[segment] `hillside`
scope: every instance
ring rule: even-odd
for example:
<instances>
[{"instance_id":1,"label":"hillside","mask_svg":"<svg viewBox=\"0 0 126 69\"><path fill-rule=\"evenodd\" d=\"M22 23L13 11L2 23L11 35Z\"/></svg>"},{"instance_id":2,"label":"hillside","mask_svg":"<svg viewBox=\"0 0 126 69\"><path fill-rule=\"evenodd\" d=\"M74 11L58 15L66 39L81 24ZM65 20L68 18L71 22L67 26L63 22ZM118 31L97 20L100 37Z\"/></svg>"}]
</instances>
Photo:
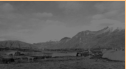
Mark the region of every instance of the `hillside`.
<instances>
[{"instance_id":1,"label":"hillside","mask_svg":"<svg viewBox=\"0 0 126 69\"><path fill-rule=\"evenodd\" d=\"M32 49L30 50L36 50L38 48L33 45L25 42L14 40L8 40L6 41L0 41L0 48L4 49L2 48L13 49L23 49L21 50L26 49L30 49L28 50Z\"/></svg>"},{"instance_id":2,"label":"hillside","mask_svg":"<svg viewBox=\"0 0 126 69\"><path fill-rule=\"evenodd\" d=\"M66 39L68 38L66 37L62 38L60 41L56 42L54 41L50 42L38 43L34 45L39 45L40 47L52 49L72 49L81 48L86 49L90 47L93 48L100 48L98 47L105 48L124 48L125 46L125 29L115 29L108 27L106 27L98 31L93 31L85 30L87 31L82 31L78 33L74 36L71 38ZM64 40L65 39L67 40Z\"/></svg>"},{"instance_id":3,"label":"hillside","mask_svg":"<svg viewBox=\"0 0 126 69\"><path fill-rule=\"evenodd\" d=\"M99 47L106 48L117 47L115 48L125 47L125 30L122 30L116 29L112 31L108 27L101 30L97 31L84 31L80 32L76 35L69 41L64 45L67 45L67 48L69 44L70 48L88 48L89 47L94 48Z\"/></svg>"}]
</instances>

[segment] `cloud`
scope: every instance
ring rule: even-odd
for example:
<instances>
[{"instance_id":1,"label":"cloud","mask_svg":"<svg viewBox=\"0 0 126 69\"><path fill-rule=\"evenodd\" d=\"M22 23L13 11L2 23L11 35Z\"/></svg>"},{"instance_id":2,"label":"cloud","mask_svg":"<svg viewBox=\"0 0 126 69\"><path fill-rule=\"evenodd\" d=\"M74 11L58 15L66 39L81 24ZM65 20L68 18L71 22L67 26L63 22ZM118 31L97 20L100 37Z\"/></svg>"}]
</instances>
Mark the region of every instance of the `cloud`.
<instances>
[{"instance_id":1,"label":"cloud","mask_svg":"<svg viewBox=\"0 0 126 69\"><path fill-rule=\"evenodd\" d=\"M125 18L124 20L125 16L125 2L123 1L113 1L109 2L103 2L97 3L94 5L97 10L98 10L100 14L101 15L103 15L101 16L109 19L118 20L122 22L124 22ZM99 14L97 14L93 16L99 15Z\"/></svg>"},{"instance_id":2,"label":"cloud","mask_svg":"<svg viewBox=\"0 0 126 69\"><path fill-rule=\"evenodd\" d=\"M125 10L125 1L110 1L112 2L109 1L107 2L101 2L94 5L99 11L103 12L115 10Z\"/></svg>"},{"instance_id":3,"label":"cloud","mask_svg":"<svg viewBox=\"0 0 126 69\"><path fill-rule=\"evenodd\" d=\"M111 10L113 11L106 12L105 15L108 16L113 16L118 14L119 12L119 10Z\"/></svg>"},{"instance_id":4,"label":"cloud","mask_svg":"<svg viewBox=\"0 0 126 69\"><path fill-rule=\"evenodd\" d=\"M92 18L93 19L101 19L105 17L101 14L95 14L97 15L93 15Z\"/></svg>"},{"instance_id":5,"label":"cloud","mask_svg":"<svg viewBox=\"0 0 126 69\"><path fill-rule=\"evenodd\" d=\"M0 13L0 18L8 20L11 20L16 21L17 20L24 19L25 16L26 18L26 14L22 14L18 13L9 12L7 13Z\"/></svg>"},{"instance_id":6,"label":"cloud","mask_svg":"<svg viewBox=\"0 0 126 69\"><path fill-rule=\"evenodd\" d=\"M78 2L70 1L66 1L64 2L58 2L59 6L59 8L66 10L65 11L65 13L75 12L80 10L82 8L82 4Z\"/></svg>"},{"instance_id":7,"label":"cloud","mask_svg":"<svg viewBox=\"0 0 126 69\"><path fill-rule=\"evenodd\" d=\"M125 24L120 22L120 21L108 19L101 19L99 20L93 20L91 21L92 25L104 25L105 26L106 25L107 26L115 24Z\"/></svg>"},{"instance_id":8,"label":"cloud","mask_svg":"<svg viewBox=\"0 0 126 69\"><path fill-rule=\"evenodd\" d=\"M5 3L1 5L0 6L0 11L7 12L13 11L14 9L14 7L9 3Z\"/></svg>"},{"instance_id":9,"label":"cloud","mask_svg":"<svg viewBox=\"0 0 126 69\"><path fill-rule=\"evenodd\" d=\"M124 11L125 7L125 2L101 2L96 4L95 5L96 8L99 12L99 14L96 14L91 17L91 21L90 22L92 27L100 27L97 29L100 29L106 26L112 27L115 28L123 28L124 30L125 26L125 9Z\"/></svg>"},{"instance_id":10,"label":"cloud","mask_svg":"<svg viewBox=\"0 0 126 69\"><path fill-rule=\"evenodd\" d=\"M33 15L37 17L52 17L54 15L51 13L44 12L42 13L34 13Z\"/></svg>"},{"instance_id":11,"label":"cloud","mask_svg":"<svg viewBox=\"0 0 126 69\"><path fill-rule=\"evenodd\" d=\"M34 13L36 12L25 14L27 13L16 13L10 12L8 13L0 13L0 21L1 19L0 24L1 28L0 26L0 33L2 30L7 31L18 30L22 29L26 30L27 29L31 30L35 30L40 28L43 27L46 22L44 21L49 18L44 18L46 17L51 17L54 15L51 13L45 13L47 12L41 13ZM32 14L34 15L31 15Z\"/></svg>"}]
</instances>

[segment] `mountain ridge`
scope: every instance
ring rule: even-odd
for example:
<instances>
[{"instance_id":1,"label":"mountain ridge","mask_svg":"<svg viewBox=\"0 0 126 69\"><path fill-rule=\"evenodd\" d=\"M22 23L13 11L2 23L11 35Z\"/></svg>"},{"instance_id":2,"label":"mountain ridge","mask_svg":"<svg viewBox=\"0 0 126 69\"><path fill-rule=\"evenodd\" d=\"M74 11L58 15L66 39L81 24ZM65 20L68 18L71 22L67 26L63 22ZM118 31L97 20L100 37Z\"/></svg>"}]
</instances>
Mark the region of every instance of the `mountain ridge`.
<instances>
[{"instance_id":1,"label":"mountain ridge","mask_svg":"<svg viewBox=\"0 0 126 69\"><path fill-rule=\"evenodd\" d=\"M74 36L72 38L66 37L63 38L59 41L49 41L40 43L36 43L32 44L20 41L15 41L11 40L5 41L0 41L0 47L7 47L11 48L10 47L30 49L37 49L41 50L46 49L75 49L79 48L86 49L90 47L91 48L100 48L98 47L105 48L119 48L123 47L124 49L125 45L125 29L114 28L110 27L108 27L108 26L100 30L96 31L92 31L88 30L79 32Z\"/></svg>"},{"instance_id":2,"label":"mountain ridge","mask_svg":"<svg viewBox=\"0 0 126 69\"><path fill-rule=\"evenodd\" d=\"M54 45L47 47L45 48L50 48L51 46L52 50L54 48L54 49L61 48L63 49L68 48L83 48L87 49L88 47L89 46L93 48L94 47L118 47L119 45L123 45L122 47L126 46L125 45L125 29L120 29L116 28L112 29L112 27L108 27L108 26L100 30L96 31L92 31L86 30L87 31L82 31L78 33L74 36L65 42L60 41L57 43L53 42L56 44L53 46ZM46 45L48 46L48 44ZM119 42L116 42L117 41ZM114 45L116 46L113 46Z\"/></svg>"}]
</instances>

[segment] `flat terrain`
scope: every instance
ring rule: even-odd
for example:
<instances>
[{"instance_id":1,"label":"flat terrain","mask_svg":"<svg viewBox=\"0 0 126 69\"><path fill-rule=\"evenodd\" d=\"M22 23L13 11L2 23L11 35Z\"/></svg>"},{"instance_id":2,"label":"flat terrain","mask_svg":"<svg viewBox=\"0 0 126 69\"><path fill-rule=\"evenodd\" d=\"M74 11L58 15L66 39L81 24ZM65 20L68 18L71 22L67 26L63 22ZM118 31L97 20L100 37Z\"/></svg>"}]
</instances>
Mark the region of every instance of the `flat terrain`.
<instances>
[{"instance_id":1,"label":"flat terrain","mask_svg":"<svg viewBox=\"0 0 126 69\"><path fill-rule=\"evenodd\" d=\"M90 59L83 57L67 57L69 58L63 57L65 58L61 57L63 58L55 58L45 59L37 60L33 62L25 63L18 63L4 64L0 64L0 69L125 69L125 65L124 62L117 62L107 61L101 60L95 61L94 59Z\"/></svg>"}]
</instances>

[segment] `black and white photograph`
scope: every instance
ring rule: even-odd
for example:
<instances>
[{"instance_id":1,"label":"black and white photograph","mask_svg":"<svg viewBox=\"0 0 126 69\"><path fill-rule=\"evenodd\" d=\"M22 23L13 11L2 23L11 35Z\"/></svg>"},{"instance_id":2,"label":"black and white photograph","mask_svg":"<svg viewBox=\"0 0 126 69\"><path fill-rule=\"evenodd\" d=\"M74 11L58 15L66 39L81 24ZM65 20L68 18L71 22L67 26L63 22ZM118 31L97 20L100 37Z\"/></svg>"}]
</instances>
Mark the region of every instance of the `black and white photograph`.
<instances>
[{"instance_id":1,"label":"black and white photograph","mask_svg":"<svg viewBox=\"0 0 126 69\"><path fill-rule=\"evenodd\" d=\"M0 69L125 69L125 1L0 1Z\"/></svg>"}]
</instances>

